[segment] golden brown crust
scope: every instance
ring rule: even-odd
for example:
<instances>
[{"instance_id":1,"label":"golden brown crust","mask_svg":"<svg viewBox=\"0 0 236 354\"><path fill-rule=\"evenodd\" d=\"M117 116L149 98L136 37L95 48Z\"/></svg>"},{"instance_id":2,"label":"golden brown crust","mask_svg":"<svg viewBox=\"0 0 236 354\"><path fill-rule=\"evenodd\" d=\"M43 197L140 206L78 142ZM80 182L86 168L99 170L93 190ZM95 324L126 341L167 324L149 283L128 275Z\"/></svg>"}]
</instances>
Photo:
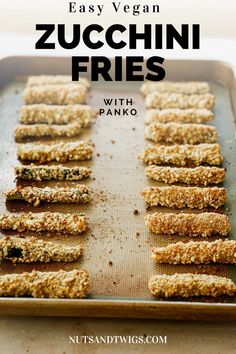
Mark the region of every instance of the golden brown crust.
<instances>
[{"instance_id":1,"label":"golden brown crust","mask_svg":"<svg viewBox=\"0 0 236 354\"><path fill-rule=\"evenodd\" d=\"M216 128L212 126L199 124L186 124L172 123L174 122L168 123L156 123L156 122L149 125L146 129L146 138L153 141L157 143L189 144L212 143L217 142L218 138L218 134Z\"/></svg>"},{"instance_id":2,"label":"golden brown crust","mask_svg":"<svg viewBox=\"0 0 236 354\"><path fill-rule=\"evenodd\" d=\"M83 253L83 248L81 245L75 246L67 246L60 244L52 242L48 242L38 239L34 237L27 238L11 237L5 237L0 240L0 260L9 260L15 263L49 262L70 262L74 261L80 257Z\"/></svg>"},{"instance_id":3,"label":"golden brown crust","mask_svg":"<svg viewBox=\"0 0 236 354\"><path fill-rule=\"evenodd\" d=\"M146 108L150 109L153 108L161 109L172 108L186 109L191 108L198 108L200 109L204 108L209 109L213 109L215 104L215 97L210 93L198 95L195 94L191 95L187 95L179 93L159 93L155 92L147 95L145 100Z\"/></svg>"},{"instance_id":4,"label":"golden brown crust","mask_svg":"<svg viewBox=\"0 0 236 354\"><path fill-rule=\"evenodd\" d=\"M214 165L220 165L223 160L220 150L220 144L207 144L191 145L185 144L187 145L175 145L169 146L163 145L147 147L139 157L143 161L148 164L163 165L188 166L198 166L203 164Z\"/></svg>"},{"instance_id":5,"label":"golden brown crust","mask_svg":"<svg viewBox=\"0 0 236 354\"><path fill-rule=\"evenodd\" d=\"M155 262L159 263L180 264L208 264L213 263L232 264L236 264L236 241L232 240L222 240L220 239L213 242L203 241L200 242L192 241L186 243L180 242L170 244L165 247L156 247L152 249L152 258Z\"/></svg>"},{"instance_id":6,"label":"golden brown crust","mask_svg":"<svg viewBox=\"0 0 236 354\"><path fill-rule=\"evenodd\" d=\"M225 170L222 168L215 167L201 166L193 168L184 168L179 167L179 168L174 167L162 166L151 165L146 168L145 171L147 177L155 180L159 182L163 182L168 184L179 183L184 183L190 185L202 185L206 186L210 184L218 184L223 182L225 177Z\"/></svg>"},{"instance_id":7,"label":"golden brown crust","mask_svg":"<svg viewBox=\"0 0 236 354\"><path fill-rule=\"evenodd\" d=\"M142 197L149 205L154 206L164 206L172 208L184 208L186 207L194 209L203 209L209 207L218 208L225 204L227 197L227 193L225 188L213 187L208 187L204 188L196 187L170 186L166 186L162 187L156 187L146 188L142 193Z\"/></svg>"},{"instance_id":8,"label":"golden brown crust","mask_svg":"<svg viewBox=\"0 0 236 354\"><path fill-rule=\"evenodd\" d=\"M18 158L23 160L36 161L40 163L44 163L54 161L63 162L75 160L86 160L92 158L93 150L93 146L91 141L81 141L77 142L73 142L52 144L51 145L30 143L24 144L20 144L18 148Z\"/></svg>"},{"instance_id":9,"label":"golden brown crust","mask_svg":"<svg viewBox=\"0 0 236 354\"><path fill-rule=\"evenodd\" d=\"M49 85L56 84L69 84L73 83L76 84L83 85L88 89L89 89L91 85L89 81L85 78L80 78L78 82L72 81L72 77L69 75L34 75L36 76L32 76L28 77L27 82L27 86L31 86L46 85L51 84Z\"/></svg>"},{"instance_id":10,"label":"golden brown crust","mask_svg":"<svg viewBox=\"0 0 236 354\"><path fill-rule=\"evenodd\" d=\"M216 234L224 236L228 235L230 231L230 221L227 215L217 213L207 212L197 214L179 213L157 213L152 214L145 217L145 224L148 228L151 231L158 234L174 234L184 236L197 236L208 237Z\"/></svg>"},{"instance_id":11,"label":"golden brown crust","mask_svg":"<svg viewBox=\"0 0 236 354\"><path fill-rule=\"evenodd\" d=\"M173 275L156 275L151 277L149 281L149 289L152 294L157 297L162 297L166 298L175 297L181 297L185 298L190 297L207 296L218 297L223 295L234 296L236 291L236 286L231 279L226 278L212 275L200 274L175 274Z\"/></svg>"},{"instance_id":12,"label":"golden brown crust","mask_svg":"<svg viewBox=\"0 0 236 354\"><path fill-rule=\"evenodd\" d=\"M23 124L44 124L53 125L51 124L61 125L70 123L74 121L78 121L82 127L87 127L93 123L97 114L90 106L86 105L76 104L78 105L56 105L36 104L31 105L25 105L21 108L20 115L20 122Z\"/></svg>"},{"instance_id":13,"label":"golden brown crust","mask_svg":"<svg viewBox=\"0 0 236 354\"><path fill-rule=\"evenodd\" d=\"M165 93L179 93L191 95L194 94L202 94L209 93L210 91L210 87L208 83L206 82L195 81L181 82L173 82L169 81L157 82L152 82L146 81L148 82L144 82L141 88L141 93L145 96L149 94L154 92Z\"/></svg>"},{"instance_id":14,"label":"golden brown crust","mask_svg":"<svg viewBox=\"0 0 236 354\"><path fill-rule=\"evenodd\" d=\"M23 95L25 104L41 104L39 103L58 105L77 104L81 104L86 103L87 95L87 90L85 86L76 84L69 84L65 85L61 84L47 84L49 85L27 86L25 89Z\"/></svg>"},{"instance_id":15,"label":"golden brown crust","mask_svg":"<svg viewBox=\"0 0 236 354\"><path fill-rule=\"evenodd\" d=\"M88 224L88 220L86 216L82 213L66 214L54 212L54 213L49 212L35 213L31 213L8 214L3 213L0 217L0 229L9 229L16 230L19 232L30 231L39 232L44 231L65 233L72 234L79 234L86 231Z\"/></svg>"},{"instance_id":16,"label":"golden brown crust","mask_svg":"<svg viewBox=\"0 0 236 354\"><path fill-rule=\"evenodd\" d=\"M175 122L178 123L196 123L194 124L204 123L210 121L214 119L214 115L210 110L206 109L198 109L194 108L186 109L172 108L174 109L165 109L161 110L157 109L148 109L146 112L145 119L145 123L148 124L156 122L163 123Z\"/></svg>"},{"instance_id":17,"label":"golden brown crust","mask_svg":"<svg viewBox=\"0 0 236 354\"><path fill-rule=\"evenodd\" d=\"M70 187L57 187L53 188L47 187L42 188L29 186L23 187L19 186L12 190L5 192L6 198L9 200L14 200L21 199L33 204L34 206L38 206L41 202L58 203L87 203L91 201L91 194L89 188L84 185L78 185L72 188Z\"/></svg>"},{"instance_id":18,"label":"golden brown crust","mask_svg":"<svg viewBox=\"0 0 236 354\"><path fill-rule=\"evenodd\" d=\"M90 281L88 273L84 270L78 270L76 269L68 272L62 270L55 272L41 272L33 270L31 273L9 274L0 276L0 296L31 296L35 298L83 298L87 296L90 288Z\"/></svg>"},{"instance_id":19,"label":"golden brown crust","mask_svg":"<svg viewBox=\"0 0 236 354\"><path fill-rule=\"evenodd\" d=\"M15 173L17 177L21 179L41 181L46 180L60 180L77 181L82 179L90 177L92 170L88 167L79 166L75 167L68 167L60 165L56 165L46 166L43 165L39 166L31 164L26 166L19 166L15 167Z\"/></svg>"}]
</instances>

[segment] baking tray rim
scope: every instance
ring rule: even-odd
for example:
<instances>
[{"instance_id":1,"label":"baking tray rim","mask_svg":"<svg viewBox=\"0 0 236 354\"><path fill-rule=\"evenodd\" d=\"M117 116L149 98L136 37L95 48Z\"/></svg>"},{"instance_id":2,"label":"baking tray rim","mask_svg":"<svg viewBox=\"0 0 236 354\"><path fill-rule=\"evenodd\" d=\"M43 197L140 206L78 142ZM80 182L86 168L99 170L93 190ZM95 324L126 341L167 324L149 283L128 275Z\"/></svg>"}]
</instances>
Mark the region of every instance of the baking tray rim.
<instances>
[{"instance_id":1,"label":"baking tray rim","mask_svg":"<svg viewBox=\"0 0 236 354\"><path fill-rule=\"evenodd\" d=\"M236 320L236 303L212 303L181 301L143 300L118 298L116 299L109 298L97 299L90 298L84 299L56 299L28 298L0 297L0 315L27 316L42 316L99 317L135 318L166 319L189 320L220 320L229 321ZM212 63L222 65L231 69L234 76L234 80L236 80L236 66L232 63L226 60L202 59L181 59L167 58L168 61L181 62L191 62ZM24 59L39 59L43 60L50 59L63 60L70 58L66 56L30 55L19 55L1 56L0 63L11 60ZM231 106L234 114L234 106ZM114 58L110 57L111 61ZM229 92L231 98L231 92Z\"/></svg>"}]
</instances>

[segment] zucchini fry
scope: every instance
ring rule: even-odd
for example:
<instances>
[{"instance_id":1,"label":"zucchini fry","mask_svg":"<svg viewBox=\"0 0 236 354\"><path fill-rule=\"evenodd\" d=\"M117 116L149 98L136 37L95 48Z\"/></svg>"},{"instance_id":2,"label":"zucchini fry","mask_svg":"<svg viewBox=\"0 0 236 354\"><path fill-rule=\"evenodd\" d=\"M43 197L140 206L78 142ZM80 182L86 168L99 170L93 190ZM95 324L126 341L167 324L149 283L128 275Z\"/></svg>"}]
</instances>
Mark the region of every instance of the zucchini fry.
<instances>
[{"instance_id":1,"label":"zucchini fry","mask_svg":"<svg viewBox=\"0 0 236 354\"><path fill-rule=\"evenodd\" d=\"M75 85L75 81L72 81L72 77L69 75L34 75L36 76L32 76L28 77L27 82L27 86L36 86L52 84L69 84L74 83ZM91 85L89 81L85 78L80 78L77 84L84 85L88 90L91 86Z\"/></svg>"},{"instance_id":2,"label":"zucchini fry","mask_svg":"<svg viewBox=\"0 0 236 354\"><path fill-rule=\"evenodd\" d=\"M183 82L173 82L169 81L157 82L150 82L148 81L143 83L140 90L143 95L146 96L151 93L155 92L164 93L180 93L189 95L196 94L205 94L210 92L210 87L208 83L206 82L195 81Z\"/></svg>"}]
</instances>

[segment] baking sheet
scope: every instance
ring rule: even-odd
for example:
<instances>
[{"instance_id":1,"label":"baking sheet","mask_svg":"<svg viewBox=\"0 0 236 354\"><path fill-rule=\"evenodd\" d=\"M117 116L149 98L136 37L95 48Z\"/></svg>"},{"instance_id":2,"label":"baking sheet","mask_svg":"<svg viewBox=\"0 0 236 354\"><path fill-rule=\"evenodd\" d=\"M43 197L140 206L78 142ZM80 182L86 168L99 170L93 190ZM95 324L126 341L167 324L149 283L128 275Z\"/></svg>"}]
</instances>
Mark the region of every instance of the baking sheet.
<instances>
[{"instance_id":1,"label":"baking sheet","mask_svg":"<svg viewBox=\"0 0 236 354\"><path fill-rule=\"evenodd\" d=\"M92 308L97 298L104 311L104 315L110 315L107 310L109 301L114 301L115 306L125 306L127 300L132 304L139 303L154 309L158 309L158 303L165 306L172 304L178 306L187 302L157 300L150 296L147 285L149 277L154 274L171 274L177 272L197 272L230 276L236 281L236 274L231 267L218 265L208 266L155 265L150 258L150 250L152 246L163 245L184 239L181 237L168 237L148 232L143 221L147 206L140 197L140 192L147 186L157 184L147 180L144 174L145 165L137 159L138 155L147 144L144 137L144 101L139 91L141 83L119 83L105 82L93 83L88 103L97 108L104 108L103 98L132 98L138 112L137 116L99 116L95 125L90 129L84 130L79 139L91 138L95 144L95 153L92 161L77 163L67 163L68 166L78 164L92 167L93 174L91 179L79 181L93 188L94 201L90 206L50 204L45 204L36 208L24 202L6 202L2 192L15 186L13 170L15 165L20 163L16 156L16 146L13 135L14 126L18 123L18 111L23 103L22 94L25 83L25 74L53 73L63 74L67 67L61 63L70 63L64 58L54 58L54 66L51 58L42 58L36 70L37 58L15 58L15 65L18 59L18 72L15 67L2 84L0 108L0 128L2 133L1 155L0 212L56 211L65 212L86 212L90 220L90 230L79 236L47 234L43 233L37 237L47 240L69 244L84 243L85 253L81 260L71 263L62 263L13 265L9 262L1 262L0 274L36 270L49 271L61 269L68 270L81 267L89 272L91 279L91 294L89 300L74 300L77 308L87 305ZM216 119L211 123L218 128L220 135L220 142L225 160L224 165L227 169L225 185L229 195L227 207L219 211L229 213L232 227L231 239L235 234L236 226L233 216L236 208L235 201L236 193L234 173L235 167L235 127L229 88L232 83L225 75L219 76L219 71L212 72L207 69L207 63L202 62L201 76L205 72L218 101L215 109ZM197 73L192 73L191 63L182 61L181 78L174 76L175 61L169 61L168 79L203 80L200 76L188 77ZM71 300L53 300L25 299L26 308L30 312L33 300L36 307L45 302L52 308L60 306L64 308ZM22 182L18 185L61 185L73 185L77 182ZM149 316L147 311L135 311L131 315L144 317ZM18 233L4 230L3 235L14 235ZM200 306L220 306L224 305L204 303ZM166 212L167 208L153 208L149 213L158 209ZM20 299L10 299L11 306L15 303ZM231 299L220 299L226 303L234 301ZM153 317L161 317L157 312L152 314ZM130 316L127 305L126 310L125 315ZM94 311L93 316L99 315L99 311ZM58 141L58 139L49 139L48 141ZM34 235L27 232L26 237ZM223 73L223 64L218 63L218 67L222 66ZM199 304L194 303L194 310ZM134 210L140 212L135 216ZM120 104L115 108L123 108ZM62 139L66 141L77 139ZM181 71L177 70L179 76ZM0 302L4 302L3 297Z\"/></svg>"}]
</instances>

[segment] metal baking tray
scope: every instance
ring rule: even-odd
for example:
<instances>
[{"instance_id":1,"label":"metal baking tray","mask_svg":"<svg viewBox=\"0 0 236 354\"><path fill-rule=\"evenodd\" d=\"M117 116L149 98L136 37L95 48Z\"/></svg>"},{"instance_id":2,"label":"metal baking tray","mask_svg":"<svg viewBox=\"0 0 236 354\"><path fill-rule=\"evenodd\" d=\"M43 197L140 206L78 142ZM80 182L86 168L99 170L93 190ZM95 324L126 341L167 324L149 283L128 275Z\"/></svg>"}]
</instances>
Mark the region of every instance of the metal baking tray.
<instances>
[{"instance_id":1,"label":"metal baking tray","mask_svg":"<svg viewBox=\"0 0 236 354\"><path fill-rule=\"evenodd\" d=\"M2 192L7 189L14 187L16 183L29 184L30 182L14 182L14 166L19 163L16 156L17 147L13 135L14 126L17 124L19 107L23 104L22 93L27 75L35 74L67 74L71 72L71 59L62 57L11 57L0 60L0 127L1 135L0 212L41 211L45 210L50 211L72 212L83 211L87 213L90 219L90 230L81 236L66 236L40 233L38 237L67 244L84 243L85 253L81 260L67 264L48 264L14 265L2 261L0 268L0 274L17 273L34 269L48 271L62 269L68 270L81 267L89 272L91 279L91 293L89 298L81 300L56 299L10 298L0 298L0 314L43 316L76 316L192 319L219 319L229 320L236 319L236 303L231 299L221 299L222 302L213 302L206 299L183 301L166 301L153 299L149 293L147 283L150 276L157 273L199 272L229 276L236 281L236 273L232 267L224 266L155 266L150 258L150 247L157 245L164 245L174 240L170 238L149 233L144 225L143 218L147 212L145 203L140 199L140 192L147 186L151 184L144 175L144 166L137 157L146 144L144 137L144 101L139 91L141 82L103 82L93 83L88 103L97 108L115 108L105 106L102 98L132 98L134 103L132 108L136 108L139 113L135 116L114 116L106 115L98 117L96 124L90 130L85 130L79 139L91 138L95 144L95 154L93 160L82 164L93 167L93 177L90 181L80 182L87 184L93 189L94 201L90 206L52 205L48 204L35 208L23 202L6 202ZM230 215L232 226L231 238L235 237L236 231L236 201L235 157L236 149L235 134L236 88L235 73L230 65L217 61L167 60L165 66L168 80L199 80L210 81L213 93L217 96L216 118L212 124L218 128L222 150L225 160L223 165L227 168L227 176L224 184L229 194L228 202L224 211ZM7 231L0 234L13 235L17 233ZM48 182L40 185L54 185L60 183ZM63 185L69 185L74 183L59 182ZM135 208L140 212L137 216L134 212ZM115 69L112 60L112 75ZM31 183L39 186L39 181ZM123 107L119 103L116 108ZM182 240L176 236L176 241Z\"/></svg>"}]
</instances>

